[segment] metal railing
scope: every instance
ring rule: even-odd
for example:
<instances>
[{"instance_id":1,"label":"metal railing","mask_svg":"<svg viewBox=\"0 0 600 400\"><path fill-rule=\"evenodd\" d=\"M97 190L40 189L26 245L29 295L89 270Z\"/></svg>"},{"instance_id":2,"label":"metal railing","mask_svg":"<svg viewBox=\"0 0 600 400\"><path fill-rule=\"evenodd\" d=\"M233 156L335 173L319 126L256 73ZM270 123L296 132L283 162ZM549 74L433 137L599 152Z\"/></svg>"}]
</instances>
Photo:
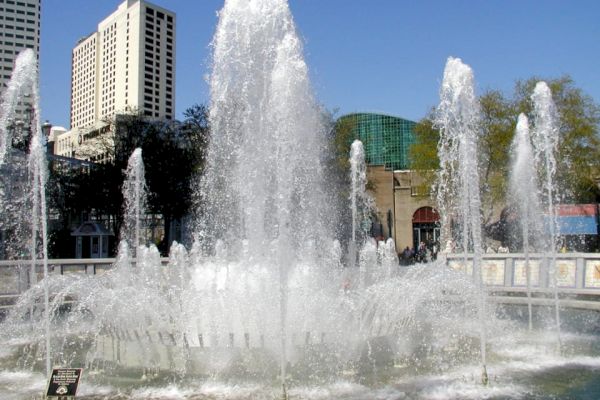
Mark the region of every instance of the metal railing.
<instances>
[{"instance_id":1,"label":"metal railing","mask_svg":"<svg viewBox=\"0 0 600 400\"><path fill-rule=\"evenodd\" d=\"M32 260L0 260L0 311L4 310L12 306L16 301L20 294L26 291L31 286L32 282L38 282L42 280L44 275L44 268L42 260L37 260L35 267L35 277L32 277ZM116 258L93 258L91 259L54 259L48 260L48 273L51 275L57 274L61 275L74 274L99 275L113 268ZM168 258L161 258L161 263L165 266L168 262ZM135 264L135 259L132 259L132 263Z\"/></svg>"},{"instance_id":2,"label":"metal railing","mask_svg":"<svg viewBox=\"0 0 600 400\"><path fill-rule=\"evenodd\" d=\"M554 258L556 275L553 275L552 263L554 259L545 254L534 253L529 255L530 265L530 285L529 292L532 300L527 300L526 255L521 253L501 253L497 254L485 254L482 258L482 278L492 301L508 304L522 304L530 301L536 305L553 305L554 281L556 281L561 307L588 309L600 311L600 254L594 253L559 253ZM446 263L451 268L472 275L472 255L456 254L446 255Z\"/></svg>"},{"instance_id":3,"label":"metal railing","mask_svg":"<svg viewBox=\"0 0 600 400\"><path fill-rule=\"evenodd\" d=\"M592 308L597 308L600 312L600 253L562 253L556 255L556 276L559 292L567 307L571 301L579 301L581 305L593 302ZM483 254L482 265L482 276L489 294L499 299L504 298L508 303L522 301L518 298L525 298L527 290L526 283L525 255L521 253ZM10 261L0 261L0 309L10 307L19 295L28 289L32 282L40 281L43 277L43 265L41 261L36 262L35 279L31 279L31 260L12 260ZM49 274L76 274L99 275L113 268L116 258L96 258L92 259L48 259ZM530 256L531 280L530 291L540 304L552 297L554 278L551 274L551 258L543 254L534 253ZM444 257L450 268L472 275L472 255L449 254ZM161 258L161 264L168 265L168 258Z\"/></svg>"}]
</instances>

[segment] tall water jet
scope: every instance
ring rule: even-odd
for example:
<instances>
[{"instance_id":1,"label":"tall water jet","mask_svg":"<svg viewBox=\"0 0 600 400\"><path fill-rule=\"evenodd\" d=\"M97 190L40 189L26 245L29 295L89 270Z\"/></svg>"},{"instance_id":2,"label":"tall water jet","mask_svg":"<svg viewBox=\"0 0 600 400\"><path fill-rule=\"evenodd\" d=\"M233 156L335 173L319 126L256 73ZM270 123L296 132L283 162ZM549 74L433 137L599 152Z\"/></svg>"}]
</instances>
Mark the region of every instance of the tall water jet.
<instances>
[{"instance_id":1,"label":"tall water jet","mask_svg":"<svg viewBox=\"0 0 600 400\"><path fill-rule=\"evenodd\" d=\"M5 258L22 258L27 256L31 250L31 245L24 242L23 237L31 237L31 217L24 212L31 208L30 180L26 161L28 149L26 143L32 144L28 135L33 135L33 130L25 129L28 122L31 126L31 121L23 121L25 115L16 113L19 107L24 108L26 103L32 103L32 88L37 84L36 65L37 61L33 50L27 49L19 54L16 59L11 77L2 93L0 109L0 166L3 176L0 185L0 205L3 210L3 214L0 218L0 226L5 235L2 239L2 253ZM17 149L12 146L17 143L25 145ZM37 276L30 276L30 281L35 281Z\"/></svg>"},{"instance_id":2,"label":"tall water jet","mask_svg":"<svg viewBox=\"0 0 600 400\"><path fill-rule=\"evenodd\" d=\"M33 95L33 89L37 84L37 61L33 50L28 49L21 52L17 58L16 58L11 78L2 94L0 110L0 167L5 163L7 151L11 145L15 132L9 128L10 123L16 116L15 111L20 101L26 100L25 98ZM30 97L28 101L35 101Z\"/></svg>"},{"instance_id":3,"label":"tall water jet","mask_svg":"<svg viewBox=\"0 0 600 400\"><path fill-rule=\"evenodd\" d=\"M365 157L363 145L360 140L356 140L351 144L350 157L350 182L351 186L350 199L350 203L352 218L352 232L349 253L351 267L355 265L358 246L366 236L366 223L369 219L370 203L366 190L366 184L367 182Z\"/></svg>"},{"instance_id":4,"label":"tall water jet","mask_svg":"<svg viewBox=\"0 0 600 400\"><path fill-rule=\"evenodd\" d=\"M16 110L20 103L29 102L33 105L33 112L29 121L30 137L27 168L29 185L27 199L31 214L28 220L30 224L30 242L29 255L31 260L29 280L30 287L36 283L37 277L36 267L41 260L44 279L44 315L45 345L46 355L45 360L46 374L50 374L51 360L48 273L48 249L46 201L46 184L48 177L45 140L42 133L39 112L39 95L37 59L33 50L28 49L21 52L16 60L11 78L2 96L2 105L0 109L0 167L6 162L6 156L13 141L13 133L25 134L25 132L13 132L9 127L9 122L17 117ZM22 142L25 138L19 138Z\"/></svg>"},{"instance_id":5,"label":"tall water jet","mask_svg":"<svg viewBox=\"0 0 600 400\"><path fill-rule=\"evenodd\" d=\"M474 78L471 68L457 58L449 57L446 64L440 95L440 103L436 111L434 123L440 132L438 147L438 155L440 159L440 169L437 182L437 198L442 217L442 243L452 241L452 225L455 221L462 229L461 240L465 266L467 262L467 254L472 248L474 279L479 289L479 306L481 359L483 372L482 381L487 384L486 357L486 313L485 309L486 295L482 277L482 257L481 204L479 184L477 137L480 127L480 107L475 93Z\"/></svg>"},{"instance_id":6,"label":"tall water jet","mask_svg":"<svg viewBox=\"0 0 600 400\"><path fill-rule=\"evenodd\" d=\"M131 155L128 161L128 165L126 171L126 178L124 182L122 191L124 200L123 207L123 225L121 229L121 239L127 242L131 252L135 256L138 246L145 244L145 240L143 236L144 223L146 215L146 208L147 198L145 176L145 170L143 161L141 148L136 148Z\"/></svg>"},{"instance_id":7,"label":"tall water jet","mask_svg":"<svg viewBox=\"0 0 600 400\"><path fill-rule=\"evenodd\" d=\"M522 234L523 251L525 255L525 268L528 304L528 322L529 330L532 330L531 276L530 255L531 246L530 238L539 238L542 232L539 223L541 219L538 192L538 184L530 135L528 119L524 114L520 114L518 120L511 150L512 154L512 168L510 178L510 191L512 198L512 203L517 207Z\"/></svg>"},{"instance_id":8,"label":"tall water jet","mask_svg":"<svg viewBox=\"0 0 600 400\"><path fill-rule=\"evenodd\" d=\"M41 136L41 127L36 110L35 123L37 130L33 134L31 141L29 157L29 170L31 181L32 221L31 256L31 270L35 273L36 265L41 258L42 264L44 280L44 320L46 340L46 374L50 375L51 365L50 330L49 298L48 277L48 257L47 250L48 246L47 227L47 209L45 189L47 180L46 147Z\"/></svg>"},{"instance_id":9,"label":"tall water jet","mask_svg":"<svg viewBox=\"0 0 600 400\"><path fill-rule=\"evenodd\" d=\"M289 294L288 277L300 258L313 257L312 263L330 251L329 243L324 247L323 238L332 238L329 223L329 207L324 200L323 169L321 164L325 133L320 112L314 100L302 49L286 0L270 0L246 1L228 0L219 14L219 21L213 42L213 60L210 81L211 104L209 118L213 134L208 147L205 173L199 189L203 213L199 218L195 236L205 250L211 253L217 239L223 242L228 257L262 259L279 282L281 358L281 380L285 389ZM241 255L240 240L247 241L246 251Z\"/></svg>"},{"instance_id":10,"label":"tall water jet","mask_svg":"<svg viewBox=\"0 0 600 400\"><path fill-rule=\"evenodd\" d=\"M167 267L154 246L139 246L136 261L139 268L132 269L125 241L113 268L94 276L50 274L52 305L58 307L65 298L73 299L71 312L57 314L54 339L65 338L55 356L64 366L86 366L85 390L88 396L110 398L137 397L167 398L178 397L276 398L273 380L281 380L284 397L287 393L287 383L294 380L289 392L292 398L365 398L382 397L421 398L460 397L557 397L540 388L540 375L549 370L555 388L557 362L564 362L571 377L573 358L547 359L544 335L521 335L515 322L495 317L492 310L487 320L490 348L499 371L492 390L475 386L464 373L479 357L478 325L480 292L465 274L450 272L442 261L399 269L391 241L384 245L368 241L361 249L361 268L368 273L366 285L345 284L339 260L340 245L331 243L326 220L327 205L321 193L319 156L304 157L305 146L314 154L321 152L318 119L305 76L296 73L306 68L296 54L295 40L277 39L280 32L291 34L286 5L281 1L231 1L221 13L221 25L215 40L215 53L222 38L220 64L215 65L214 103L226 115L210 114L221 131L214 131L209 158L209 172L202 184L204 201L217 215L200 217L196 243L190 252L174 244ZM42 321L25 322L28 305L40 301L41 284L22 295L10 316L11 325L2 324L0 366L21 372L23 366L36 366ZM593 339L575 337L583 342L575 354L585 359L582 370L596 379L599 353ZM36 387L43 388L45 379L35 372L24 371ZM472 246L472 239L463 245L465 254ZM3 371L0 388L7 386Z\"/></svg>"},{"instance_id":11,"label":"tall water jet","mask_svg":"<svg viewBox=\"0 0 600 400\"><path fill-rule=\"evenodd\" d=\"M300 245L316 238L329 237L330 226L322 226L320 216L328 210L323 201L323 176L321 162L324 146L325 131L319 110L314 100L308 77L308 69L302 57L302 45L295 31L295 27L286 0L261 0L251 2L227 1L219 14L220 18L213 42L213 62L210 80L211 94L210 122L213 134L207 152L206 172L200 188L204 209L195 235L210 244L221 238L232 252L239 239L248 239L248 252L259 253L275 239L295 252Z\"/></svg>"},{"instance_id":12,"label":"tall water jet","mask_svg":"<svg viewBox=\"0 0 600 400\"><path fill-rule=\"evenodd\" d=\"M555 187L556 164L555 153L557 149L559 136L558 115L550 89L545 82L541 81L536 84L532 95L534 128L532 134L532 140L536 165L542 184L542 194L548 213L548 220L547 227L549 231L549 236L546 244L550 257L550 271L553 281L555 318L559 351L561 347L561 329L558 294L558 285L556 261L556 245L558 225L555 207L557 200L557 191Z\"/></svg>"}]
</instances>

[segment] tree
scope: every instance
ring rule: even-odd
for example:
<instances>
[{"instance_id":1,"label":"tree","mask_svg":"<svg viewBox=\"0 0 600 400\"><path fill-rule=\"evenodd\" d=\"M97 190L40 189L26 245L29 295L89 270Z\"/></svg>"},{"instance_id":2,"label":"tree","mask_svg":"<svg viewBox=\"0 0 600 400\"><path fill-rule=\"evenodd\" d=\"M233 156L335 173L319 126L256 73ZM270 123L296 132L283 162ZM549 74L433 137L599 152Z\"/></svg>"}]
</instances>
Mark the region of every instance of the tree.
<instances>
[{"instance_id":1,"label":"tree","mask_svg":"<svg viewBox=\"0 0 600 400\"><path fill-rule=\"evenodd\" d=\"M506 196L508 178L510 171L510 148L516 125L516 116L513 105L499 91L491 90L483 94L479 100L480 104L482 129L479 145L480 159L480 177L483 208L483 221L485 225L489 224L497 212L498 206L502 207Z\"/></svg>"},{"instance_id":2,"label":"tree","mask_svg":"<svg viewBox=\"0 0 600 400\"><path fill-rule=\"evenodd\" d=\"M564 195L563 202L582 203L596 202L600 200L600 192L597 181L600 171L600 141L599 136L600 106L594 102L592 98L576 87L571 77L564 76L556 79L543 79L534 78L516 82L514 104L517 113L522 112L530 116L532 110L531 95L537 82L543 80L549 85L559 114L559 147L557 157L557 183Z\"/></svg>"},{"instance_id":3,"label":"tree","mask_svg":"<svg viewBox=\"0 0 600 400\"><path fill-rule=\"evenodd\" d=\"M180 219L190 211L192 197L190 183L202 170L204 162L204 152L209 131L207 109L204 105L194 105L184 112L186 119L182 122L166 120L149 120L139 113L119 114L111 123L113 128L105 135L99 135L90 140L88 148L83 148L80 157L92 157L104 160L83 171L70 168L57 170L53 170L52 196L53 204L63 216L63 226L70 230L71 215L81 215L82 211L92 214L98 219L106 219L115 235L119 232L123 221L122 208L123 201L122 186L129 157L136 148L141 148L145 166L147 187L149 192L148 211L153 214L161 214L164 224L164 237L158 245L162 253L166 254L171 243L171 222Z\"/></svg>"},{"instance_id":4,"label":"tree","mask_svg":"<svg viewBox=\"0 0 600 400\"><path fill-rule=\"evenodd\" d=\"M74 227L83 222L84 218L103 222L105 226L118 234L122 220L121 213L122 195L120 190L122 182L122 172L112 163L99 164L73 159L51 159L49 163L49 180L47 184L47 195L50 219L49 230L49 252L52 257L59 258L73 257L74 247L71 232ZM115 248L113 241L109 252L114 252Z\"/></svg>"},{"instance_id":5,"label":"tree","mask_svg":"<svg viewBox=\"0 0 600 400\"><path fill-rule=\"evenodd\" d=\"M342 243L346 246L346 240L351 237L351 209L347 206L350 193L350 164L349 159L351 144L355 138L351 121L343 118L335 118L335 112L324 113L324 119L326 124L329 128L329 153L333 156L325 162L326 170L326 178L330 185L331 192L334 196L332 201L337 207L336 217L338 221L336 236L342 239Z\"/></svg>"},{"instance_id":6,"label":"tree","mask_svg":"<svg viewBox=\"0 0 600 400\"><path fill-rule=\"evenodd\" d=\"M163 254L167 253L172 238L171 229L172 222L180 220L189 210L192 204L191 181L201 173L204 163L204 153L209 131L207 108L203 105L194 105L184 112L185 119L183 123L166 121L148 121L139 115L125 115L118 121L115 137L115 164L125 166L132 151L137 147L141 147L146 171L146 180L149 193L148 204L150 213L162 215L164 223L164 237L158 247Z\"/></svg>"},{"instance_id":7,"label":"tree","mask_svg":"<svg viewBox=\"0 0 600 400\"><path fill-rule=\"evenodd\" d=\"M600 110L591 98L575 87L571 78L566 76L556 79L546 80L550 87L559 113L560 125L561 145L557 155L559 187L567 189L568 195L563 201L582 203L600 200L600 194L596 181L599 171L600 149L598 135L600 116ZM507 98L500 91L490 90L480 96L481 116L481 134L479 142L480 158L480 179L483 205L484 223L489 223L492 217L498 213L498 207L504 207L510 170L510 147L514 134L518 113L523 112L531 116L532 105L530 98L536 83L541 79L533 78L516 83L513 98ZM437 142L440 135L432 125L431 113L415 126L416 143L410 148L411 168L422 172L427 186L431 186L435 180L435 171L439 166L437 155Z\"/></svg>"},{"instance_id":8,"label":"tree","mask_svg":"<svg viewBox=\"0 0 600 400\"><path fill-rule=\"evenodd\" d=\"M414 132L416 139L409 149L409 157L411 169L418 171L422 179L419 180L420 185L417 189L417 193L429 193L436 178L436 172L439 167L439 160L437 152L437 146L439 139L439 132L433 126L433 110L431 110L428 115L414 126Z\"/></svg>"}]
</instances>

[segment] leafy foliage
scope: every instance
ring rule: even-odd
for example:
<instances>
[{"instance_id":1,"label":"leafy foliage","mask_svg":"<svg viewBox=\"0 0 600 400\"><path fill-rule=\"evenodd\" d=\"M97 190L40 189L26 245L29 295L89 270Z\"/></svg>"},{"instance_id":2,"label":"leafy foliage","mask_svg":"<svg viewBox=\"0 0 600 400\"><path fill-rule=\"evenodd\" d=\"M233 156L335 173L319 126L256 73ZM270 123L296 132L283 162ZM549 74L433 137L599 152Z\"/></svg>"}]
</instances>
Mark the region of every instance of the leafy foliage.
<instances>
[{"instance_id":1,"label":"leafy foliage","mask_svg":"<svg viewBox=\"0 0 600 400\"><path fill-rule=\"evenodd\" d=\"M209 131L207 109L204 105L194 105L183 114L187 118L182 122L162 120L148 120L138 113L120 115L112 122L114 135L101 137L95 143L95 151L108 154L107 162L97 163L84 170L76 168L53 168L51 176L51 193L52 205L61 216L63 229L69 229L73 223L83 212L95 218L109 223L112 231L118 235L122 222L122 185L128 159L135 148L141 147L145 166L147 187L149 191L148 211L153 214L159 214L163 217L165 234L158 248L164 253L168 252L171 221L180 219L188 213L192 203L191 198L190 182L202 171L204 160L204 152Z\"/></svg>"},{"instance_id":2,"label":"leafy foliage","mask_svg":"<svg viewBox=\"0 0 600 400\"><path fill-rule=\"evenodd\" d=\"M559 113L560 125L560 143L557 156L558 166L558 184L565 191L564 202L583 203L598 201L600 197L597 181L600 159L599 125L600 121L600 108L576 86L570 77L565 76L557 79L545 80L550 88ZM531 116L532 106L530 98L536 83L541 79L535 78L516 82L514 95L510 98L495 90L488 90L480 96L482 124L479 144L480 154L480 173L484 218L486 224L498 212L497 207L504 207L510 170L510 147L514 134L518 114L522 112ZM435 180L435 171L439 166L437 155L437 143L440 135L432 125L431 113L415 126L416 143L410 148L411 168L421 171L427 185L431 186Z\"/></svg>"},{"instance_id":3,"label":"leafy foliage","mask_svg":"<svg viewBox=\"0 0 600 400\"><path fill-rule=\"evenodd\" d=\"M600 192L597 182L600 164L600 140L599 136L600 112L600 106L594 103L593 99L584 93L581 89L576 87L572 79L568 76L564 76L557 79L546 80L551 90L553 98L559 113L559 130L560 134L558 154L557 153L558 171L557 180L565 195L563 201L577 203L588 203L600 200ZM542 79L533 78L516 82L514 103L517 113L522 112L530 114L532 107L530 97L537 82Z\"/></svg>"}]
</instances>

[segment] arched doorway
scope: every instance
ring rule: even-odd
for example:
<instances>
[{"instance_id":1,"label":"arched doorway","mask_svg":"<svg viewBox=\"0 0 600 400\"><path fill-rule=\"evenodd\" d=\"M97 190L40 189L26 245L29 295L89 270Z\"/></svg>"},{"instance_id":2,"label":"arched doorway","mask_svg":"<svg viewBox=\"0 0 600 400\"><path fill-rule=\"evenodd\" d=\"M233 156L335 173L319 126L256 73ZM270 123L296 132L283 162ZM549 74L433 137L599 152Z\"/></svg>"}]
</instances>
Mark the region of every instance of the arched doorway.
<instances>
[{"instance_id":1,"label":"arched doorway","mask_svg":"<svg viewBox=\"0 0 600 400\"><path fill-rule=\"evenodd\" d=\"M413 245L415 249L418 249L420 242L424 242L427 247L432 248L435 244L439 248L440 227L439 226L439 213L431 207L426 206L420 208L415 211L412 218L413 234Z\"/></svg>"}]
</instances>

